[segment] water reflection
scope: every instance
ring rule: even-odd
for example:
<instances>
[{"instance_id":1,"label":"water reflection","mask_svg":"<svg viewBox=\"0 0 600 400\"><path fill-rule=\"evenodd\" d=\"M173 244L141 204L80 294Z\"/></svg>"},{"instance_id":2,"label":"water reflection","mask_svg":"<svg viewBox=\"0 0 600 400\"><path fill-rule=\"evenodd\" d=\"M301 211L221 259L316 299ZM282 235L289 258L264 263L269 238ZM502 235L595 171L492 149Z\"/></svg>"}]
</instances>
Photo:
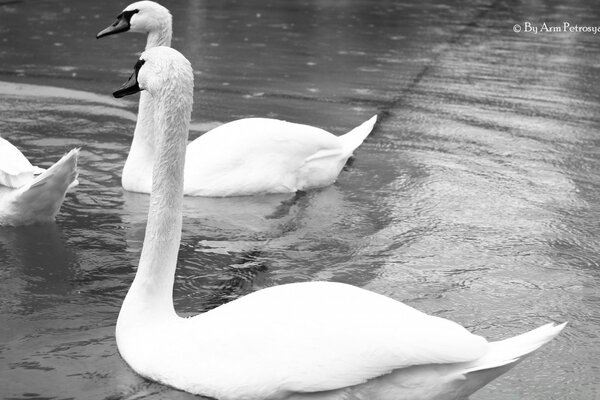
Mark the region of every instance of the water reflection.
<instances>
[{"instance_id":1,"label":"water reflection","mask_svg":"<svg viewBox=\"0 0 600 400\"><path fill-rule=\"evenodd\" d=\"M571 322L559 339L473 398L500 399L591 398L597 391L599 258L597 252L600 205L598 93L594 85L599 79L596 38L590 35L516 35L510 27L525 20L563 20L595 24L599 11L581 2L566 5L553 1L504 3L479 0L468 7L427 1L416 4L354 1L255 2L228 0L217 2L164 2L174 14L174 45L191 59L197 73L192 138L218 123L244 116L269 116L313 124L340 134L382 109L383 121L333 187L294 196L272 196L229 199L185 199L184 228L174 293L177 310L184 314L206 310L258 288L286 282L321 279L347 282L383 293L436 315L453 319L490 338L502 338L550 320ZM132 33L95 42L94 36L127 4L116 0L101 3L55 1L0 3L2 79L30 84L0 83L0 131L39 166L47 166L71 147L82 147L80 185L67 199L55 225L0 231L1 346L0 393L6 397L186 398L195 397L142 380L121 361L114 342L114 324L122 300L135 273L145 227L148 197L122 191L119 179L133 131L136 103L111 100L108 94L126 78L146 38Z\"/></svg>"},{"instance_id":2,"label":"water reflection","mask_svg":"<svg viewBox=\"0 0 600 400\"><path fill-rule=\"evenodd\" d=\"M77 263L75 254L67 249L64 244L64 234L56 224L45 224L35 227L22 227L16 228L0 227L0 264L6 266L2 271L1 287L3 292L11 294L7 298L10 302L2 303L3 313L29 314L34 310L40 310L52 306L53 301L60 301L69 295L72 289L71 283L75 276Z\"/></svg>"}]
</instances>

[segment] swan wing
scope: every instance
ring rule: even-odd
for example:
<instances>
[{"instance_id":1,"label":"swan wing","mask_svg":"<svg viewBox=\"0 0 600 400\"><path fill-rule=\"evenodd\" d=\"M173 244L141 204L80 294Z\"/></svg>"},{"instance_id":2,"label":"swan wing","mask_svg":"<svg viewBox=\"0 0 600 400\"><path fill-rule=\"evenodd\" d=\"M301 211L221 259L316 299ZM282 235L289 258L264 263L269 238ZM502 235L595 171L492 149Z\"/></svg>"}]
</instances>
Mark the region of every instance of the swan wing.
<instances>
[{"instance_id":1,"label":"swan wing","mask_svg":"<svg viewBox=\"0 0 600 400\"><path fill-rule=\"evenodd\" d=\"M307 167L316 162L323 163L324 158L336 160L343 156L342 142L334 135L326 131L315 127L278 120L262 118L247 118L224 124L206 133L195 140L188 146L186 155L185 188L186 194L207 194L202 192L218 187L222 193L213 193L213 195L249 194L264 192L289 192L303 189L303 177L308 171ZM327 173L337 176L338 170Z\"/></svg>"},{"instance_id":2,"label":"swan wing","mask_svg":"<svg viewBox=\"0 0 600 400\"><path fill-rule=\"evenodd\" d=\"M441 318L429 316L392 299L345 284L315 282L279 286L259 291L188 320L191 326L198 334L193 343L189 341L184 345L186 352L197 350L198 363L194 367L194 371L214 382L216 389L211 394L232 395L233 390L255 390L258 397L274 397L275 392L307 392L331 390L355 385L404 367L427 364L441 364L471 361L485 353L489 343L483 338L472 334L458 324Z\"/></svg>"},{"instance_id":3,"label":"swan wing","mask_svg":"<svg viewBox=\"0 0 600 400\"><path fill-rule=\"evenodd\" d=\"M38 222L45 222L52 221L59 211L65 197L66 191L73 186L77 176L77 165L78 149L74 149L49 168L37 176L24 186L11 190L9 196L4 196L3 201L0 205L0 224L7 225L26 225Z\"/></svg>"},{"instance_id":4,"label":"swan wing","mask_svg":"<svg viewBox=\"0 0 600 400\"><path fill-rule=\"evenodd\" d=\"M34 175L35 169L23 154L16 147L6 140L0 137L0 185L15 188L21 187L32 180Z\"/></svg>"}]
</instances>

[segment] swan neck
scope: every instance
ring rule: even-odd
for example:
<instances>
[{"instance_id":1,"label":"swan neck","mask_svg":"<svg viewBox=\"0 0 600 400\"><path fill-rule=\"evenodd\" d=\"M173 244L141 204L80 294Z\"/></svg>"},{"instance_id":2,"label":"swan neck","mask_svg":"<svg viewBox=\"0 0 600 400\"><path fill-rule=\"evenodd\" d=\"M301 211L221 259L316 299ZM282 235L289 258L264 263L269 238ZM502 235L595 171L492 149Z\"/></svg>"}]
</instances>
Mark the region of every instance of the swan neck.
<instances>
[{"instance_id":1,"label":"swan neck","mask_svg":"<svg viewBox=\"0 0 600 400\"><path fill-rule=\"evenodd\" d=\"M123 170L122 179L123 185L126 190L139 191L138 186L142 184L141 182L150 182L154 163L156 145L156 141L154 125L155 124L153 98L147 91L141 91L140 97L137 120L129 153Z\"/></svg>"},{"instance_id":2,"label":"swan neck","mask_svg":"<svg viewBox=\"0 0 600 400\"><path fill-rule=\"evenodd\" d=\"M146 91L141 91L140 96L137 120L134 135L142 138L155 146L156 135L154 127L155 123L154 104L154 98Z\"/></svg>"},{"instance_id":3,"label":"swan neck","mask_svg":"<svg viewBox=\"0 0 600 400\"><path fill-rule=\"evenodd\" d=\"M153 173L148 219L141 257L135 279L128 295L136 306L150 307L154 316L175 315L172 297L173 286L178 252L181 238L182 220L183 186L185 155L191 113L192 89L181 85L154 96L154 109L157 145Z\"/></svg>"},{"instance_id":4,"label":"swan neck","mask_svg":"<svg viewBox=\"0 0 600 400\"><path fill-rule=\"evenodd\" d=\"M165 24L157 29L153 30L148 33L147 41L145 49L147 50L154 47L161 46L165 46L170 47L172 38L172 29L171 24Z\"/></svg>"}]
</instances>

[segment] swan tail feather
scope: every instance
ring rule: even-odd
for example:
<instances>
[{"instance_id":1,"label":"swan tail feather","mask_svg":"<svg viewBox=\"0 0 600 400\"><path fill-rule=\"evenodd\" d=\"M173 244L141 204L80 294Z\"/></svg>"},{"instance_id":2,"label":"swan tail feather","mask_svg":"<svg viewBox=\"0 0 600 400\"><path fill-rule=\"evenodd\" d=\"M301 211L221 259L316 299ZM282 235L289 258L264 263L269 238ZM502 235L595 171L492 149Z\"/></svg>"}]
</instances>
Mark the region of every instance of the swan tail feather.
<instances>
[{"instance_id":1,"label":"swan tail feather","mask_svg":"<svg viewBox=\"0 0 600 400\"><path fill-rule=\"evenodd\" d=\"M79 149L77 148L72 150L64 156L56 163L36 177L28 187L23 188L15 203L19 209L19 218L26 223L29 221L33 222L48 221L54 219L60 208L64 200L66 191L77 184L77 162Z\"/></svg>"},{"instance_id":2,"label":"swan tail feather","mask_svg":"<svg viewBox=\"0 0 600 400\"><path fill-rule=\"evenodd\" d=\"M344 152L350 155L354 152L354 150L360 146L373 129L375 124L377 120L377 114L349 132L339 137L342 142L344 151Z\"/></svg>"},{"instance_id":3,"label":"swan tail feather","mask_svg":"<svg viewBox=\"0 0 600 400\"><path fill-rule=\"evenodd\" d=\"M474 363L465 373L511 365L511 367L539 348L553 339L562 331L567 322L555 326L552 322L520 335L500 341L490 343L490 349L485 355L473 362Z\"/></svg>"},{"instance_id":4,"label":"swan tail feather","mask_svg":"<svg viewBox=\"0 0 600 400\"><path fill-rule=\"evenodd\" d=\"M504 340L490 343L489 351L481 357L467 364L466 369L462 369L456 377L457 382L463 378L463 383L459 385L456 395L466 397L473 393L512 368L533 352L556 337L562 330L566 324L555 325L551 323L542 326L526 333Z\"/></svg>"}]
</instances>

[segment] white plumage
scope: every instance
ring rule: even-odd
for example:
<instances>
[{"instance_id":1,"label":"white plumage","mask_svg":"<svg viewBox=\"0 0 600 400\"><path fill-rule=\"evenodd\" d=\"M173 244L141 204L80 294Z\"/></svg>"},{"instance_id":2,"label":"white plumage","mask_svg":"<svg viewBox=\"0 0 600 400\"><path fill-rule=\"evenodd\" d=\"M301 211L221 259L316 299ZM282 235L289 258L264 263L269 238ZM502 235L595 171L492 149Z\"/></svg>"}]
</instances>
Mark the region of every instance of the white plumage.
<instances>
[{"instance_id":1,"label":"white plumage","mask_svg":"<svg viewBox=\"0 0 600 400\"><path fill-rule=\"evenodd\" d=\"M137 274L120 311L116 329L117 344L122 357L137 372L147 378L193 393L226 400L279 399L340 399L383 400L462 399L512 367L527 355L555 337L565 326L548 324L525 334L504 341L491 343L449 320L427 315L390 298L346 284L321 282L287 284L261 290L191 318L181 318L174 312L172 292L182 225L183 163L191 110L193 77L189 63L181 54L167 47L157 47L144 52L141 57L145 61L138 74L139 85L153 96L157 105L157 141L160 145L155 166L147 229ZM167 88L159 82L170 82Z\"/></svg>"},{"instance_id":2,"label":"white plumage","mask_svg":"<svg viewBox=\"0 0 600 400\"><path fill-rule=\"evenodd\" d=\"M312 126L265 118L246 118L224 124L206 133L187 146L184 186L184 194L194 196L211 196L216 197L261 194L266 193L287 193L327 186L334 183L347 160L372 130L377 118L376 115L347 134L338 137L324 130ZM154 121L155 106L149 93L141 92L138 118L130 151L123 170L122 185L126 190L144 193L151 192L153 162L157 154ZM128 31L148 34L146 49L158 46L170 46L172 34L172 16L166 8L152 1L140 1L127 6L112 25L99 33L98 37Z\"/></svg>"},{"instance_id":3,"label":"white plumage","mask_svg":"<svg viewBox=\"0 0 600 400\"><path fill-rule=\"evenodd\" d=\"M53 221L63 202L68 189L77 184L77 165L78 149L73 149L47 170L33 166L17 148L5 139L0 138L0 225L26 225L41 222Z\"/></svg>"},{"instance_id":4,"label":"white plumage","mask_svg":"<svg viewBox=\"0 0 600 400\"><path fill-rule=\"evenodd\" d=\"M207 196L219 196L248 195L262 193L288 193L318 187L323 187L334 183L347 160L355 149L370 132L377 118L374 117L345 135L338 137L319 128L272 119L254 118L234 121L220 126L206 133L188 145L187 150L184 184L184 193L188 195Z\"/></svg>"}]
</instances>

